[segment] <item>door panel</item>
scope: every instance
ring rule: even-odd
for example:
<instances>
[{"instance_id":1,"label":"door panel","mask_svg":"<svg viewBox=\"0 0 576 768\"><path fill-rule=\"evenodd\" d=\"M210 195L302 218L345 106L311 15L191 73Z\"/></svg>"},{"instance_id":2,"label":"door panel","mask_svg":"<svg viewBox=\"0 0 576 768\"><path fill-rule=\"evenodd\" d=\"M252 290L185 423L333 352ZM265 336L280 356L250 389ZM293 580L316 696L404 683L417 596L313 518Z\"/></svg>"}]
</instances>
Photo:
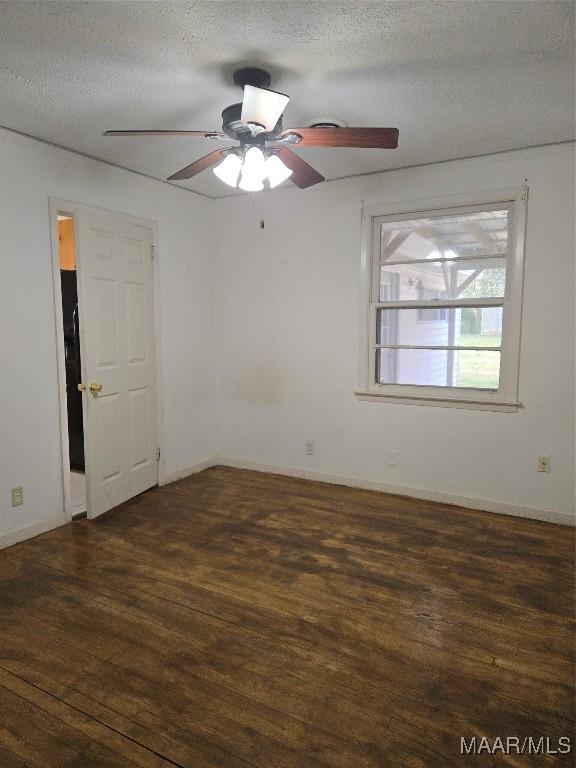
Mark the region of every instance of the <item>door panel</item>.
<instances>
[{"instance_id":1,"label":"door panel","mask_svg":"<svg viewBox=\"0 0 576 768\"><path fill-rule=\"evenodd\" d=\"M157 456L155 370L151 248L152 230L132 223L123 217L98 213L83 209L79 213L78 281L83 361L83 382L88 388L91 383L102 384L102 389L96 393L84 392L84 426L86 438L86 460L88 516L93 518L156 484L158 471Z\"/></svg>"},{"instance_id":2,"label":"door panel","mask_svg":"<svg viewBox=\"0 0 576 768\"><path fill-rule=\"evenodd\" d=\"M91 284L91 288L95 295L93 303L97 309L99 324L95 330L96 347L94 351L96 367L100 370L118 366L118 337L116 324L117 308L117 283L112 279L105 279L98 277L94 277Z\"/></svg>"},{"instance_id":3,"label":"door panel","mask_svg":"<svg viewBox=\"0 0 576 768\"><path fill-rule=\"evenodd\" d=\"M148 430L148 393L146 388L136 390L129 392L132 454L132 468L142 465L149 457L149 453L147 444Z\"/></svg>"},{"instance_id":4,"label":"door panel","mask_svg":"<svg viewBox=\"0 0 576 768\"><path fill-rule=\"evenodd\" d=\"M128 360L129 364L142 363L146 363L146 327L145 320L146 314L145 285L136 283L126 283L126 316L127 328Z\"/></svg>"}]
</instances>

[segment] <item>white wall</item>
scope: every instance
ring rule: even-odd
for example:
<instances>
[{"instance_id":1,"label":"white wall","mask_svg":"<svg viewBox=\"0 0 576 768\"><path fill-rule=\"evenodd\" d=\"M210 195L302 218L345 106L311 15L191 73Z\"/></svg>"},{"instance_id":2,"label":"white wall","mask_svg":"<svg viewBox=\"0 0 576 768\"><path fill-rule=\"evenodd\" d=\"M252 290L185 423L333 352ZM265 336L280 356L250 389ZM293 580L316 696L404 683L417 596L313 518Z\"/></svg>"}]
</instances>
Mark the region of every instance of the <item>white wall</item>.
<instances>
[{"instance_id":1,"label":"white wall","mask_svg":"<svg viewBox=\"0 0 576 768\"><path fill-rule=\"evenodd\" d=\"M0 133L0 546L63 522L58 391L48 205L49 195L156 220L159 226L159 256L156 267L160 330L162 475L165 479L220 456L229 462L351 478L380 487L396 487L432 497L460 497L488 508L569 514L573 510L574 426L574 226L573 146L532 150L333 182L305 191L287 189L264 195L265 230L261 231L250 195L212 201L5 131ZM517 186L527 178L530 188L520 397L525 407L517 414L358 402L352 393L358 383L360 203L391 202ZM10 487L24 485L25 504L13 509L10 505ZM545 475L534 470L538 454L551 454L552 472ZM400 450L399 467L387 467L387 449ZM304 439L315 439L316 455L304 455Z\"/></svg>"},{"instance_id":2,"label":"white wall","mask_svg":"<svg viewBox=\"0 0 576 768\"><path fill-rule=\"evenodd\" d=\"M214 391L211 229L212 201L146 178L4 131L0 131L0 399L0 543L6 544L57 524L63 520L62 480L53 287L49 229L48 196L52 196L155 220L159 227L158 259L155 265L155 286L160 309L158 342L161 370L161 441L163 449L161 472L165 477L213 457L217 450ZM10 488L23 485L25 505L11 508Z\"/></svg>"},{"instance_id":3,"label":"white wall","mask_svg":"<svg viewBox=\"0 0 576 768\"><path fill-rule=\"evenodd\" d=\"M215 203L216 300L219 373L219 439L221 456L247 466L268 466L354 478L385 487L399 487L423 496L467 501L482 507L559 519L574 510L574 145L563 145L384 173L327 183L304 191L289 189L264 194L265 230L260 229L250 196L226 198ZM517 414L356 401L353 391L358 386L360 218L361 203L388 203L522 186L527 179L529 198L520 383L521 410ZM538 473L535 465L539 454L551 455L552 473ZM400 451L399 467L387 466L388 449ZM315 439L316 455L305 456L304 440Z\"/></svg>"}]
</instances>

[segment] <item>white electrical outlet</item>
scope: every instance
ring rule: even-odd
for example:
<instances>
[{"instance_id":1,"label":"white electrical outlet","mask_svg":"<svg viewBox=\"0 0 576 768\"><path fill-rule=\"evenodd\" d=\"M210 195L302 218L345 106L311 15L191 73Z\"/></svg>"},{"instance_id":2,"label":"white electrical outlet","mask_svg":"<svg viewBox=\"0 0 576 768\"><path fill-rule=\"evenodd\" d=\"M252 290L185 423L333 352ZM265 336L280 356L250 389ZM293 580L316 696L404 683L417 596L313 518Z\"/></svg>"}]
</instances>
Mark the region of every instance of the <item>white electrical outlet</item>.
<instances>
[{"instance_id":1,"label":"white electrical outlet","mask_svg":"<svg viewBox=\"0 0 576 768\"><path fill-rule=\"evenodd\" d=\"M397 467L399 462L399 451L397 450L389 450L388 455L388 465L391 467Z\"/></svg>"},{"instance_id":2,"label":"white electrical outlet","mask_svg":"<svg viewBox=\"0 0 576 768\"><path fill-rule=\"evenodd\" d=\"M315 447L314 442L313 440L306 440L305 443L305 453L308 455L314 455L315 451Z\"/></svg>"},{"instance_id":3,"label":"white electrical outlet","mask_svg":"<svg viewBox=\"0 0 576 768\"><path fill-rule=\"evenodd\" d=\"M12 502L12 507L23 505L23 488L24 487L21 486L12 488L11 494Z\"/></svg>"},{"instance_id":4,"label":"white electrical outlet","mask_svg":"<svg viewBox=\"0 0 576 768\"><path fill-rule=\"evenodd\" d=\"M538 468L537 466L539 472L551 472L550 463L550 457L545 455L543 456L539 456L538 461Z\"/></svg>"}]
</instances>

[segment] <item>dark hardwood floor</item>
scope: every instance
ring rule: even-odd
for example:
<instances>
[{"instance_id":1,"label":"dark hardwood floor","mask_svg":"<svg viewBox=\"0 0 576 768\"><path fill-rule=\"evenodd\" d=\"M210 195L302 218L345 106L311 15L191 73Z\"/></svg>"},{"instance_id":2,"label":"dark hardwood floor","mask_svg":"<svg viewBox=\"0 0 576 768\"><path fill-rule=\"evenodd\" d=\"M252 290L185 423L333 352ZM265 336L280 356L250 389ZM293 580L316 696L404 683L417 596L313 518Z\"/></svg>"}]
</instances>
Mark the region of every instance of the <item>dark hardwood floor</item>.
<instances>
[{"instance_id":1,"label":"dark hardwood floor","mask_svg":"<svg viewBox=\"0 0 576 768\"><path fill-rule=\"evenodd\" d=\"M96 521L79 521L0 553L0 768L115 768L184 766L198 768L307 768L440 767L469 765L572 765L574 756L462 756L460 737L550 737L573 736L574 531L569 528L377 493L218 467L138 497Z\"/></svg>"}]
</instances>

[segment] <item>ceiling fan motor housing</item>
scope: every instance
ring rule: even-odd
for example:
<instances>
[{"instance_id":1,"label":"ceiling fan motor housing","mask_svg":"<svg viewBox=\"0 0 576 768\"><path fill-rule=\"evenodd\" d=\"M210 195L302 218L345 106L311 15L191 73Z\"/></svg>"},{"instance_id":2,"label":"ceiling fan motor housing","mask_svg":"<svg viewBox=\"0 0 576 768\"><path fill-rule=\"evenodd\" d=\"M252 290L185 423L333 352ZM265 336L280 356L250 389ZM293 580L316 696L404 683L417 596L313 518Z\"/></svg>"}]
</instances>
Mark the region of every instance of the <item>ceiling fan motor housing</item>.
<instances>
[{"instance_id":1,"label":"ceiling fan motor housing","mask_svg":"<svg viewBox=\"0 0 576 768\"><path fill-rule=\"evenodd\" d=\"M225 108L222 112L222 130L230 137L243 143L248 143L249 140L255 144L259 144L266 138L270 140L282 132L282 118L280 117L273 131L269 132L255 133L252 128L241 120L242 107L242 103L236 103Z\"/></svg>"},{"instance_id":2,"label":"ceiling fan motor housing","mask_svg":"<svg viewBox=\"0 0 576 768\"><path fill-rule=\"evenodd\" d=\"M259 88L268 89L271 83L271 77L269 73L263 69L252 67L247 67L236 70L234 73L233 78L234 84L242 88L246 85L250 85Z\"/></svg>"}]
</instances>

